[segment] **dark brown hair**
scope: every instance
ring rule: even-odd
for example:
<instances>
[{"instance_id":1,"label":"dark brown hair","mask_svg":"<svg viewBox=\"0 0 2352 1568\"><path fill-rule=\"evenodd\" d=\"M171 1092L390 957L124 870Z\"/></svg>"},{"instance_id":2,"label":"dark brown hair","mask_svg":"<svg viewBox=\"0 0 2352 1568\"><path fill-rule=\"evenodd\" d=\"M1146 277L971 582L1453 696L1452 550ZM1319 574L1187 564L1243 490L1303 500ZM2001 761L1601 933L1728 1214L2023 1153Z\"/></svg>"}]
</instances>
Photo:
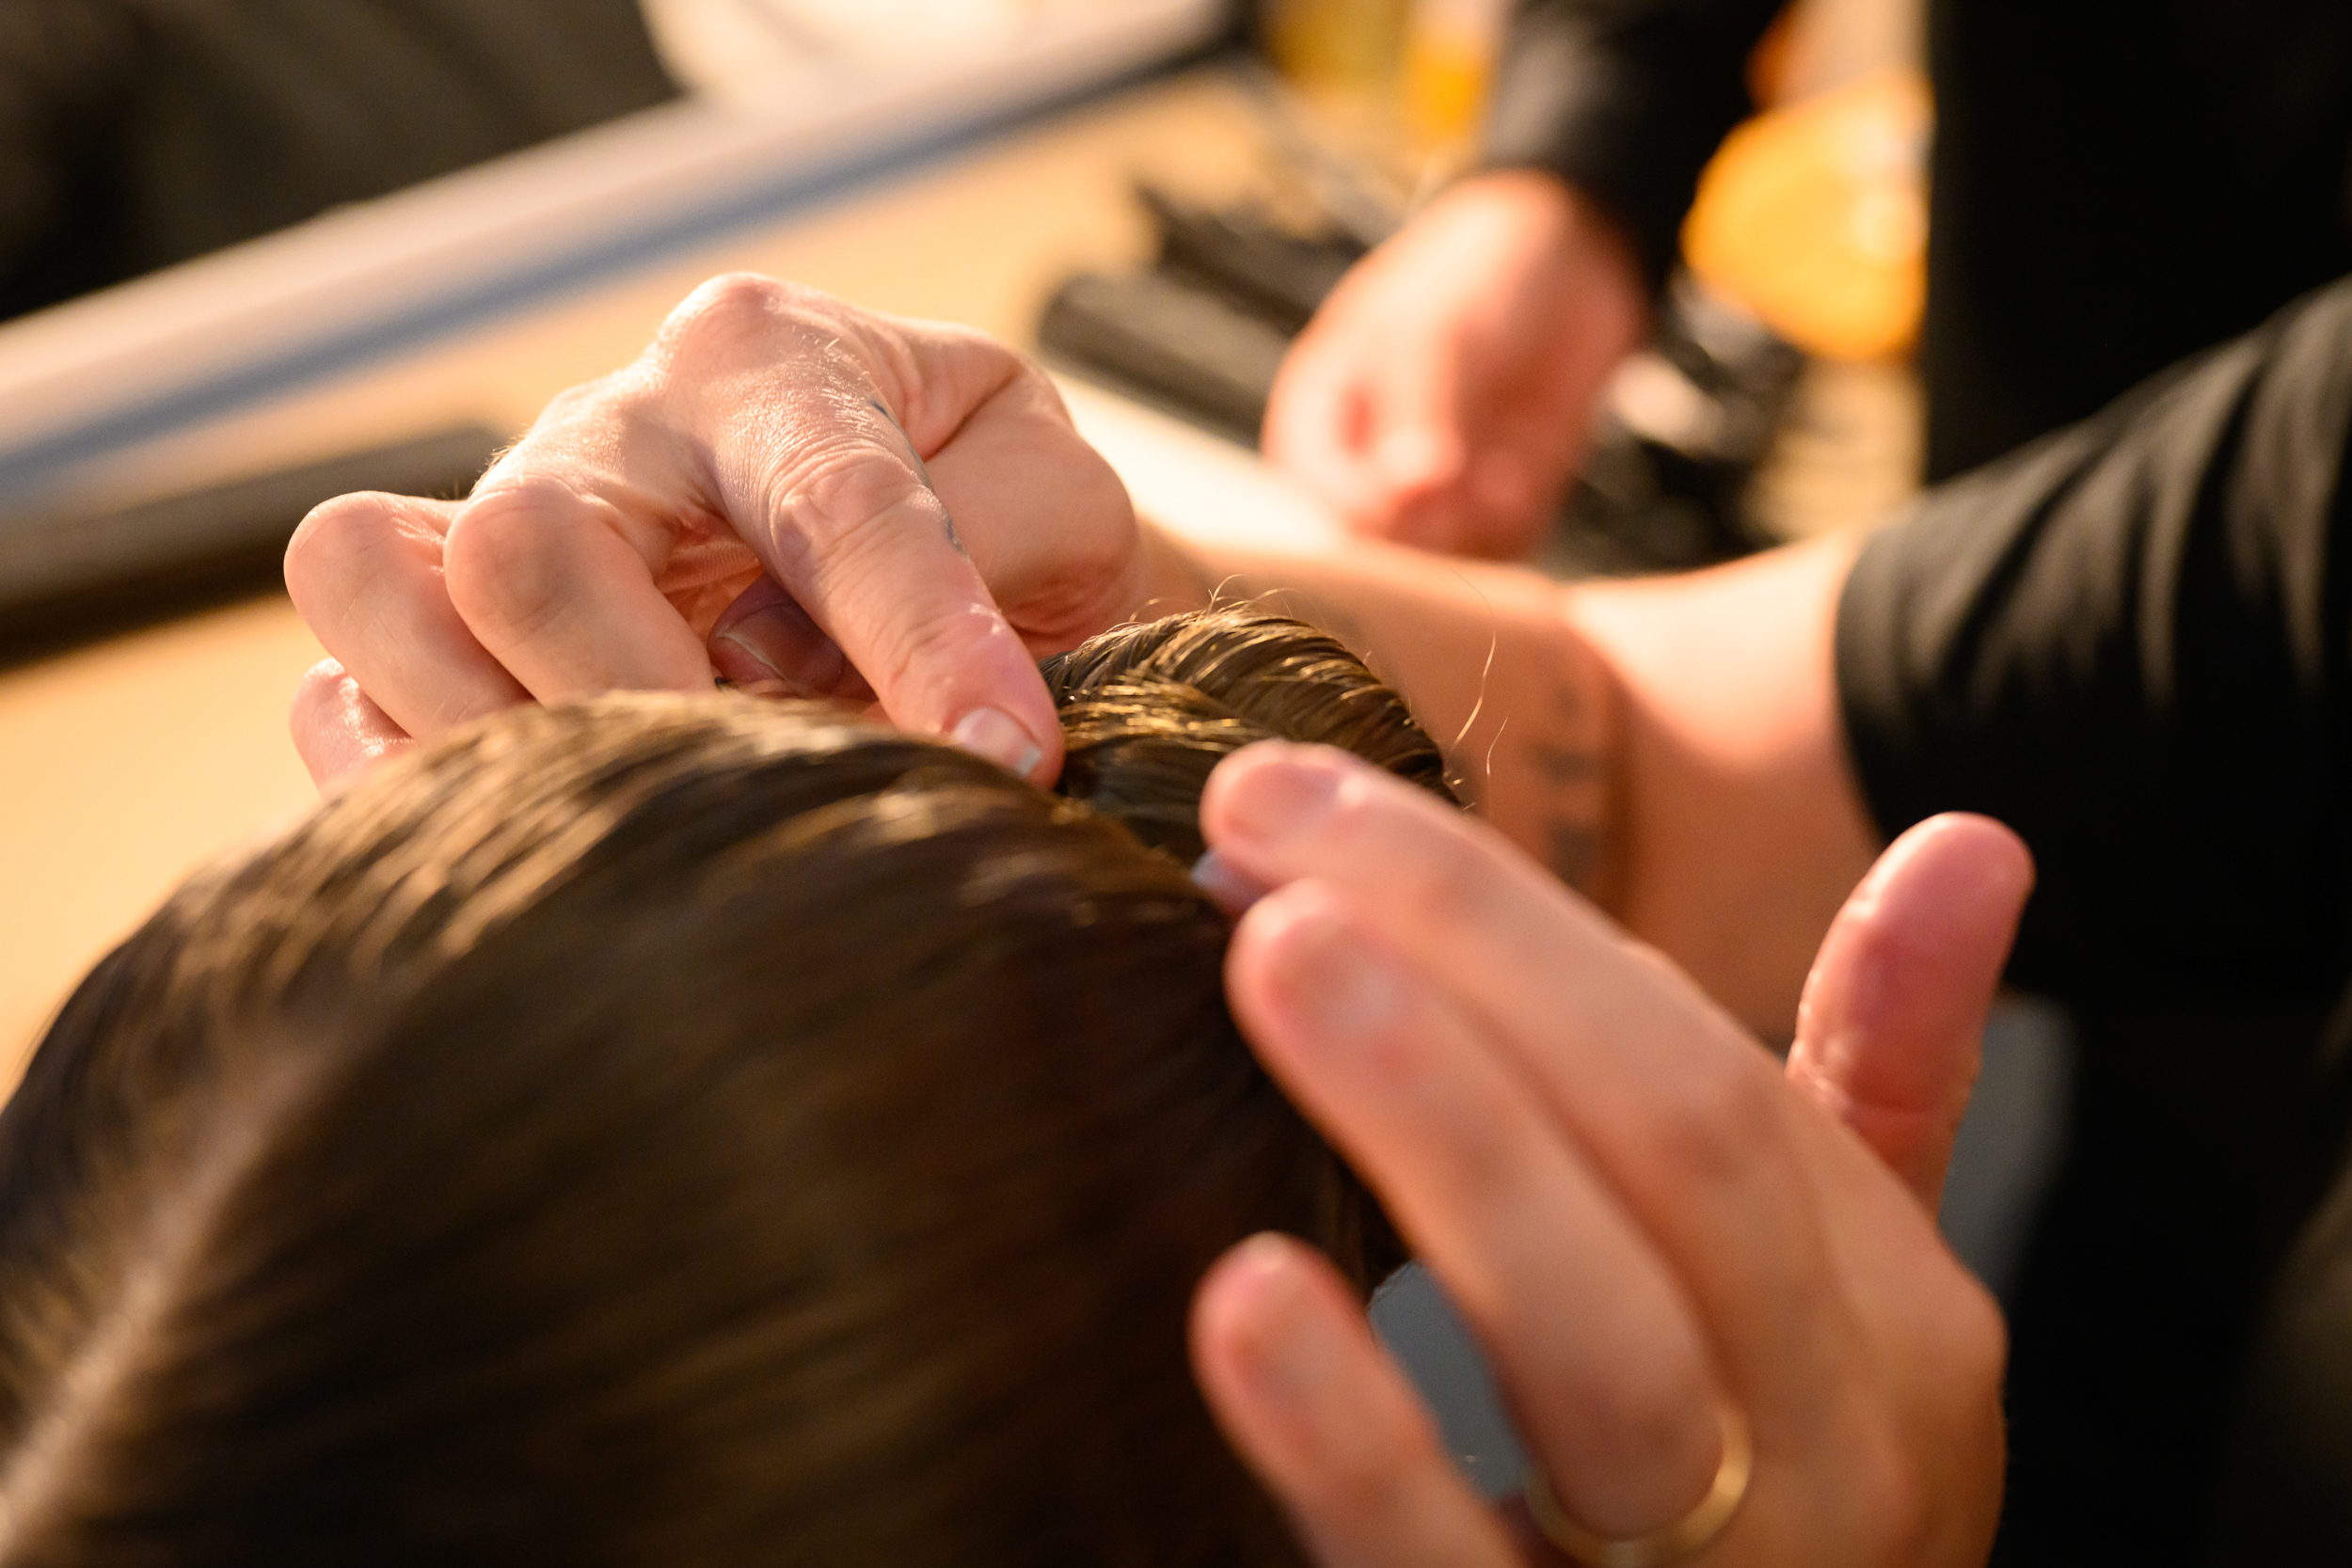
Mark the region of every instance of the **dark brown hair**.
<instances>
[{"instance_id":1,"label":"dark brown hair","mask_svg":"<svg viewBox=\"0 0 2352 1568\"><path fill-rule=\"evenodd\" d=\"M1377 1209L1257 1069L1226 1012L1219 973L1229 923L1186 877L1199 784L1217 756L1264 734L1344 741L1438 788L1439 760L1398 702L1329 640L1270 617L1231 610L1110 634L1049 669L1072 731L1071 800L1048 796L962 754L800 704L640 697L513 711L372 777L255 855L191 882L87 979L65 1006L0 1124L0 1565L92 1568L313 1563L1256 1563L1297 1560L1276 1514L1219 1441L1188 1380L1183 1329L1190 1287L1225 1245L1268 1227L1314 1240L1367 1287L1398 1258Z\"/></svg>"}]
</instances>

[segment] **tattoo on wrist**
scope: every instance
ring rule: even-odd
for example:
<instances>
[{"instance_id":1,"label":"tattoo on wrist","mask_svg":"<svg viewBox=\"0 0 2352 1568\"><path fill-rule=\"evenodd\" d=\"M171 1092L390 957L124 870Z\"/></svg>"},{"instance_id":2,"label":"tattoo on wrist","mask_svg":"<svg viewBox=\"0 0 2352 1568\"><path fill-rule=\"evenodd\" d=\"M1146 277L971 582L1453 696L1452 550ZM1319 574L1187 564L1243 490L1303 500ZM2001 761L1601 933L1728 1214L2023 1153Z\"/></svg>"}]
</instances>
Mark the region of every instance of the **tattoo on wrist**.
<instances>
[{"instance_id":1,"label":"tattoo on wrist","mask_svg":"<svg viewBox=\"0 0 2352 1568\"><path fill-rule=\"evenodd\" d=\"M1607 745L1609 724L1574 685L1565 680L1553 688L1543 735L1527 742L1524 754L1541 799L1542 845L1549 866L1565 883L1597 900L1605 894L1608 877L1611 759Z\"/></svg>"}]
</instances>

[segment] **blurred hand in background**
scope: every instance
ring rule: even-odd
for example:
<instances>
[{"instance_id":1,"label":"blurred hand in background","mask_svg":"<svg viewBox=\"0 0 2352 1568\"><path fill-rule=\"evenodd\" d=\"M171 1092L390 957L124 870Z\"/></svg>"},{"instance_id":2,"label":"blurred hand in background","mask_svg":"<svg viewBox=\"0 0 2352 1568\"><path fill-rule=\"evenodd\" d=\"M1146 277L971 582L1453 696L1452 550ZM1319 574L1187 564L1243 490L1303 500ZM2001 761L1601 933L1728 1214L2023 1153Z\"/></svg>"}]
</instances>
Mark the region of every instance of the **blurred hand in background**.
<instances>
[{"instance_id":1,"label":"blurred hand in background","mask_svg":"<svg viewBox=\"0 0 2352 1568\"><path fill-rule=\"evenodd\" d=\"M1526 555L1555 511L1581 455L1593 413L1612 369L1642 339L1647 295L1632 252L1610 217L1554 176L1507 169L1477 176L1450 189L1346 276L1291 350L1273 388L1263 441L1267 457L1326 498L1357 532L1448 552L1503 558Z\"/></svg>"}]
</instances>

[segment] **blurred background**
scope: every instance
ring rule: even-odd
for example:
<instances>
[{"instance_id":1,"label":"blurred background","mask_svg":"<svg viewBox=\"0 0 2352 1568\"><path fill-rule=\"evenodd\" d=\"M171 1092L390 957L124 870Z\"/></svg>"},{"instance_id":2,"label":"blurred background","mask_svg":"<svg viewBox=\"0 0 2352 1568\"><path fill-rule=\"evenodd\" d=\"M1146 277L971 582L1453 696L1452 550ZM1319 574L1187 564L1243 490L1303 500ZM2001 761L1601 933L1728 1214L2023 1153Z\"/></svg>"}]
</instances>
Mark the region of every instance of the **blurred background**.
<instances>
[{"instance_id":1,"label":"blurred background","mask_svg":"<svg viewBox=\"0 0 2352 1568\"><path fill-rule=\"evenodd\" d=\"M1041 348L1059 365L1248 446L1255 441L1274 363L1340 273L1470 166L1510 0L26 0L0 45L0 321L53 315L0 340L0 501L17 520L0 594L15 646L187 596L200 562L157 561L143 583L111 557L74 593L65 558L125 531L49 528L52 514L116 509L155 485L91 472L88 461L422 341L442 341L677 254L760 260L760 232L1084 106L1216 93L1123 155L1123 196L1061 192L1127 235L1032 299L991 298L983 325ZM1689 564L1872 515L1902 492L1917 465L1915 400L1902 369L1921 315L1929 121L1915 0L1794 0L1748 62L1748 88L1764 114L1727 142L1704 179L1651 353L1628 365L1607 404L1596 455L1547 556L1565 570ZM408 485L476 466L483 447L453 439L396 455L355 451ZM1059 259L1036 228L1057 194L1042 173L1007 222L1030 224L1040 266ZM358 469L289 482L247 503L281 513L293 493ZM112 308L53 309L112 290Z\"/></svg>"},{"instance_id":2,"label":"blurred background","mask_svg":"<svg viewBox=\"0 0 2352 1568\"><path fill-rule=\"evenodd\" d=\"M284 735L287 697L320 651L278 588L278 557L309 507L353 488L458 496L555 391L625 363L696 282L730 267L797 278L882 309L970 323L1040 353L1146 512L1178 529L1273 539L1334 538L1333 518L1253 457L1275 367L1338 277L1473 163L1509 0L22 0L0 20L0 1093L69 985L193 868L304 809L313 795ZM1610 382L1582 472L1534 558L1563 575L1687 567L1884 515L1919 483L1921 411L1912 357L1922 311L1930 121L1915 0L1793 0L1746 64L1756 111L1706 171L1649 342ZM1981 1181L1956 1181L1948 1222L1993 1275L2050 1149L2056 1057L1995 1049L1986 1094L2008 1141ZM1516 1483L1516 1461L1471 1354L1420 1282L1387 1303L1387 1330L1435 1372L1456 1444L1493 1490Z\"/></svg>"}]
</instances>

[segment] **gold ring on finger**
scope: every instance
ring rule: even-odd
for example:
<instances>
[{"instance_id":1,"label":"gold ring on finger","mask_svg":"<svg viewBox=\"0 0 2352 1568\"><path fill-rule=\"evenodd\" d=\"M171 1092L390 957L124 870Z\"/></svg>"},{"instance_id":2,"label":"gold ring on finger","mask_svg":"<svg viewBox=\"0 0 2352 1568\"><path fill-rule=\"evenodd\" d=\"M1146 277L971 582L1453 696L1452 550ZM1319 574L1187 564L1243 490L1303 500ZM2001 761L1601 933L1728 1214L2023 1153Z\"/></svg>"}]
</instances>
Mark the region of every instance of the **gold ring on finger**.
<instances>
[{"instance_id":1,"label":"gold ring on finger","mask_svg":"<svg viewBox=\"0 0 2352 1568\"><path fill-rule=\"evenodd\" d=\"M1571 1559L1591 1568L1662 1568L1692 1558L1719 1537L1743 1502L1753 1472L1755 1453L1749 1423L1738 1409L1727 1403L1720 1405L1721 1460L1709 1491L1687 1515L1663 1529L1635 1538L1612 1539L1570 1519L1543 1472L1531 1466L1523 1489L1523 1498L1539 1531Z\"/></svg>"}]
</instances>

